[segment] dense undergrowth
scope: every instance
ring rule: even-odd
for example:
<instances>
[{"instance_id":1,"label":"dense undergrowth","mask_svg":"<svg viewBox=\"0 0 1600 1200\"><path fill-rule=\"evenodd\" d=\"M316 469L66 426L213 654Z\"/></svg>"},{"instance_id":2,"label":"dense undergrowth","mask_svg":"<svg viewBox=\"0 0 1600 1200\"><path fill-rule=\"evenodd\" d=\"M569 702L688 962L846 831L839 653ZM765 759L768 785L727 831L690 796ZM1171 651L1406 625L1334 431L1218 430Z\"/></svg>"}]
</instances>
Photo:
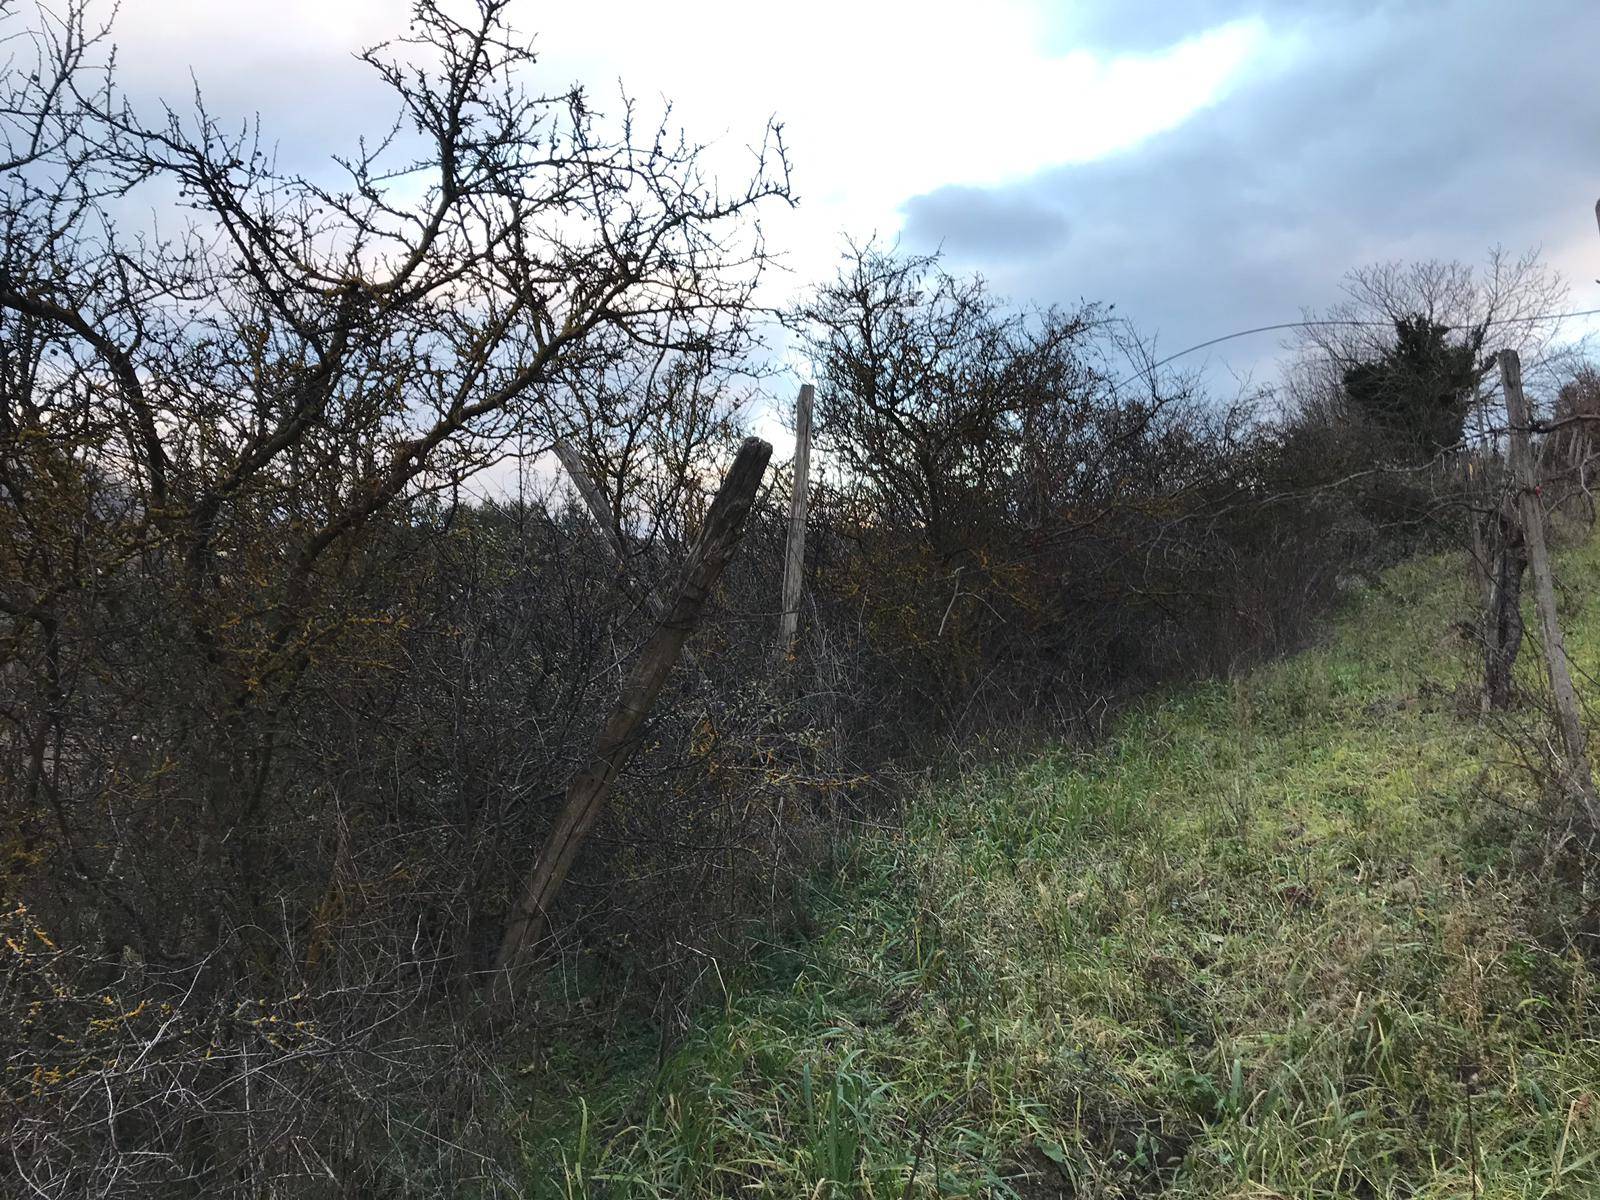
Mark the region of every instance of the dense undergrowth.
<instances>
[{"instance_id":1,"label":"dense undergrowth","mask_svg":"<svg viewBox=\"0 0 1600 1200\"><path fill-rule=\"evenodd\" d=\"M1399 567L1349 603L1324 646L1239 679L1168 693L1122 721L1110 741L1091 751L1054 747L1022 763L971 772L912 803L896 829L867 831L845 850L838 880L806 897L802 916L754 962L722 980L725 999L669 1050L648 1033L566 1045L532 1062L522 1132L533 1193L548 1196L828 1196L1584 1197L1600 1193L1600 972L1572 884L1546 868L1537 787L1501 737L1479 724L1469 703L1472 662L1453 624L1465 605L1459 566L1444 557ZM1582 601L1600 582L1600 554L1591 545L1562 562L1573 651L1586 691L1600 668L1600 611Z\"/></svg>"}]
</instances>

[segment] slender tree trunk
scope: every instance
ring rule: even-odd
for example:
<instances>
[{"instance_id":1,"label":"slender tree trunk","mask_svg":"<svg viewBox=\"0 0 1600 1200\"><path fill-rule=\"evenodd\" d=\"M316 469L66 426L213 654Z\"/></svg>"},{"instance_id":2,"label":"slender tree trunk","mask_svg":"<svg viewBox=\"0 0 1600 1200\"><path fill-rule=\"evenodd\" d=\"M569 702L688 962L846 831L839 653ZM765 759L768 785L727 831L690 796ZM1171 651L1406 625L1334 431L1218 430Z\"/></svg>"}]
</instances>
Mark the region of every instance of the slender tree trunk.
<instances>
[{"instance_id":1,"label":"slender tree trunk","mask_svg":"<svg viewBox=\"0 0 1600 1200\"><path fill-rule=\"evenodd\" d=\"M1485 681L1484 698L1486 710L1505 710L1511 706L1513 671L1524 633L1520 607L1523 579L1528 563L1523 537L1515 510L1502 509L1499 519L1498 552L1495 571L1489 585L1490 598L1486 610Z\"/></svg>"},{"instance_id":2,"label":"slender tree trunk","mask_svg":"<svg viewBox=\"0 0 1600 1200\"><path fill-rule=\"evenodd\" d=\"M1497 550L1487 534L1491 521L1481 510L1486 507L1494 489L1490 477L1490 464L1481 453L1464 455L1463 464L1472 561L1469 572L1473 584L1479 595L1480 611L1484 612L1486 623L1492 610L1495 580L1493 560ZM1479 446L1488 446L1480 383L1476 389L1471 407L1476 422Z\"/></svg>"}]
</instances>

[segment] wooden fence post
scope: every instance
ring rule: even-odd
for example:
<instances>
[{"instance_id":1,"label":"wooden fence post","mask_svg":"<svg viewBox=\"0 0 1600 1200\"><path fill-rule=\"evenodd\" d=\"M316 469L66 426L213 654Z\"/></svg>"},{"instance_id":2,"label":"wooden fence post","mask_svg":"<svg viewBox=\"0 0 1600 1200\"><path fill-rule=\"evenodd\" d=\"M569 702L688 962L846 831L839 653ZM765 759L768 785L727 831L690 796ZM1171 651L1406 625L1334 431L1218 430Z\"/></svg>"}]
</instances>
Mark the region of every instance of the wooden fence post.
<instances>
[{"instance_id":1,"label":"wooden fence post","mask_svg":"<svg viewBox=\"0 0 1600 1200\"><path fill-rule=\"evenodd\" d=\"M570 781L561 811L537 857L509 921L498 952L492 995L498 1005L510 1000L515 976L525 967L544 932L548 912L607 797L613 783L635 749L641 729L687 639L699 623L706 602L737 546L773 448L769 443L751 437L743 443L707 513L702 530L685 563L674 600L643 649L595 745L589 764Z\"/></svg>"},{"instance_id":2,"label":"wooden fence post","mask_svg":"<svg viewBox=\"0 0 1600 1200\"><path fill-rule=\"evenodd\" d=\"M1544 519L1530 440L1531 418L1522 387L1519 357L1514 350L1502 350L1498 357L1508 417L1510 462L1523 528L1523 537L1534 587L1534 599L1540 626L1568 779L1567 783L1575 792L1592 827L1600 828L1600 804L1596 798L1579 704L1572 680L1558 617L1552 571L1544 531Z\"/></svg>"},{"instance_id":3,"label":"wooden fence post","mask_svg":"<svg viewBox=\"0 0 1600 1200\"><path fill-rule=\"evenodd\" d=\"M781 664L790 654L797 633L804 564L809 486L809 472L814 386L804 383L800 388L796 411L796 442L794 474L781 596L780 630L776 648L776 657Z\"/></svg>"}]
</instances>

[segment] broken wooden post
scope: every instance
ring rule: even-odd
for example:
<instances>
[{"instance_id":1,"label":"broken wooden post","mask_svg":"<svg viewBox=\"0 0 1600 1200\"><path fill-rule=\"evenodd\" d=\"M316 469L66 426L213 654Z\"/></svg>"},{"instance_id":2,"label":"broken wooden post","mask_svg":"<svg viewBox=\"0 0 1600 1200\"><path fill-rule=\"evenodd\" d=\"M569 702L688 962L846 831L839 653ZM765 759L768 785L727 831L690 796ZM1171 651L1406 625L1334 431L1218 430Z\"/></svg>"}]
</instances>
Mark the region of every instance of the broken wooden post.
<instances>
[{"instance_id":1,"label":"broken wooden post","mask_svg":"<svg viewBox=\"0 0 1600 1200\"><path fill-rule=\"evenodd\" d=\"M781 664L790 655L797 631L804 565L808 500L811 431L814 389L812 384L803 384L800 389L796 409L796 443L790 513L781 596L780 630L775 654Z\"/></svg>"},{"instance_id":2,"label":"broken wooden post","mask_svg":"<svg viewBox=\"0 0 1600 1200\"><path fill-rule=\"evenodd\" d=\"M754 437L744 441L711 505L698 538L686 559L673 602L643 649L595 745L589 764L569 783L562 808L530 872L508 924L497 955L493 999L500 1004L511 998L514 977L525 967L544 932L548 911L563 883L616 778L634 751L643 725L690 633L697 627L710 594L737 547L747 517L773 449L770 444Z\"/></svg>"},{"instance_id":3,"label":"broken wooden post","mask_svg":"<svg viewBox=\"0 0 1600 1200\"><path fill-rule=\"evenodd\" d=\"M1591 825L1600 828L1600 804L1596 797L1578 700L1572 681L1556 604L1556 598L1530 439L1531 417L1522 388L1519 357L1514 350L1502 350L1498 356L1508 418L1510 467L1522 522L1522 533L1528 560L1561 743L1568 786L1572 787Z\"/></svg>"}]
</instances>

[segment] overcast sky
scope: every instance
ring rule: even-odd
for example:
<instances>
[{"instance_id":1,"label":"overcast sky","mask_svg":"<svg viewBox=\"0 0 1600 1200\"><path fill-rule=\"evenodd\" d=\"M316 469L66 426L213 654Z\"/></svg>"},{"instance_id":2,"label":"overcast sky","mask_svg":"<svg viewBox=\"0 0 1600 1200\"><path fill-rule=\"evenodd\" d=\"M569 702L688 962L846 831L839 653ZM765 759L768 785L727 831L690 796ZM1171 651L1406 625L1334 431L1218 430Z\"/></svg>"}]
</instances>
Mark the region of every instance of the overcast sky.
<instances>
[{"instance_id":1,"label":"overcast sky","mask_svg":"<svg viewBox=\"0 0 1600 1200\"><path fill-rule=\"evenodd\" d=\"M538 37L550 89L582 81L603 101L622 83L637 96L672 99L686 128L734 162L771 114L786 123L801 206L770 224L791 271L783 288L814 282L832 269L845 236L881 235L917 249L942 248L952 266L980 271L1011 298L1039 303L1108 300L1169 351L1246 326L1288 320L1331 301L1345 269L1384 258L1479 258L1495 242L1517 251L1536 245L1571 278L1573 307L1600 307L1600 238L1593 210L1600 180L1600 0L989 0L985 1L818 0L810 5L690 1L519 3L512 20ZM390 108L350 52L403 26L407 0L124 0L118 38L126 80L140 93L185 94L191 69L219 110L260 113L287 153L308 168L382 124ZM1267 369L1278 342L1271 335L1222 347L1203 358L1211 378Z\"/></svg>"}]
</instances>

